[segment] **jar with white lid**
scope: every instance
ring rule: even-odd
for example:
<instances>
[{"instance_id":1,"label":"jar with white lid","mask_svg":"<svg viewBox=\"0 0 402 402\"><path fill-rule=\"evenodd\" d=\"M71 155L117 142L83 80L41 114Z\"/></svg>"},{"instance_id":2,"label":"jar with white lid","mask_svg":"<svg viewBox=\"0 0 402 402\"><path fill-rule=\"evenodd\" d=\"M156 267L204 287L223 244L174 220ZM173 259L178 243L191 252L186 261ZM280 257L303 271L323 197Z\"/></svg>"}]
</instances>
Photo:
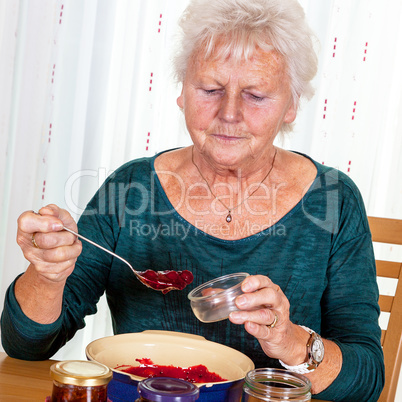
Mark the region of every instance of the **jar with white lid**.
<instances>
[{"instance_id":1,"label":"jar with white lid","mask_svg":"<svg viewBox=\"0 0 402 402\"><path fill-rule=\"evenodd\" d=\"M303 402L311 400L311 383L309 379L303 375L282 369L260 368L248 372L245 378L243 389L243 402L273 402L284 401L295 402L293 401Z\"/></svg>"},{"instance_id":2,"label":"jar with white lid","mask_svg":"<svg viewBox=\"0 0 402 402\"><path fill-rule=\"evenodd\" d=\"M80 360L70 360L56 363L51 366L50 370L53 381L53 388L50 402L67 402L71 401L80 402L107 402L107 386L112 377L112 371L106 366L97 362Z\"/></svg>"}]
</instances>

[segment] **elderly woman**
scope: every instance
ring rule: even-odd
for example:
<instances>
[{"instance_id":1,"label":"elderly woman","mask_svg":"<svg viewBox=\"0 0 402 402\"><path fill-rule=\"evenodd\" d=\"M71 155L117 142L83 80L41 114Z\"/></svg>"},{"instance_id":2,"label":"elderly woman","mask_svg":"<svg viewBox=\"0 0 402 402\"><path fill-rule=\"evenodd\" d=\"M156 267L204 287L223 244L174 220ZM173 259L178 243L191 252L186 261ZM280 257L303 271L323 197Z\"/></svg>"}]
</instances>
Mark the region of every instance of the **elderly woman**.
<instances>
[{"instance_id":1,"label":"elderly woman","mask_svg":"<svg viewBox=\"0 0 402 402\"><path fill-rule=\"evenodd\" d=\"M177 75L183 86L177 102L184 114L188 130L194 145L129 162L111 176L90 202L78 225L79 232L127 259L136 269L177 270L189 269L195 280L185 291L172 291L164 295L142 285L122 262L87 244L83 245L61 226L78 229L68 212L50 204L38 213L24 212L18 221L18 242L31 265L9 288L2 319L2 339L4 347L11 356L27 359L49 358L84 325L84 316L95 313L98 299L106 291L115 333L135 332L150 329L170 330L194 333L238 349L249 356L257 367L283 367L305 374L311 380L313 393L326 400L376 401L383 386L383 359L380 341L378 294L370 233L361 196L352 181L342 173L317 163L307 156L275 147L274 141L279 132L289 131L296 116L300 98L312 96L311 81L317 71L311 33L305 22L303 10L295 0L192 0L180 22L184 35L176 62ZM241 284L245 294L235 300L240 311L232 312L228 320L207 325L196 320L187 299L187 291L210 279L241 270L252 274Z\"/></svg>"}]
</instances>

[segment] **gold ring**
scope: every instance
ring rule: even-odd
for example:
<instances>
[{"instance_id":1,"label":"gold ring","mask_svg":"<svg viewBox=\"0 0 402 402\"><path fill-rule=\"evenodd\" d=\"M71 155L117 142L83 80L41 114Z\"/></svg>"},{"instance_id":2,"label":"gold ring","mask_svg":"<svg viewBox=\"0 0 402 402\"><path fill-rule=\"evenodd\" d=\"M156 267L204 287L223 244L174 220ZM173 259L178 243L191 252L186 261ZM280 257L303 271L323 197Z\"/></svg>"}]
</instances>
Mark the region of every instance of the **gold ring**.
<instances>
[{"instance_id":1,"label":"gold ring","mask_svg":"<svg viewBox=\"0 0 402 402\"><path fill-rule=\"evenodd\" d=\"M274 315L274 319L272 323L266 326L269 327L267 328L273 329L276 325L278 321L278 316L275 312Z\"/></svg>"},{"instance_id":2,"label":"gold ring","mask_svg":"<svg viewBox=\"0 0 402 402\"><path fill-rule=\"evenodd\" d=\"M35 234L37 233L33 233L32 236L31 240L34 247L39 249L39 247L36 242L35 239Z\"/></svg>"}]
</instances>

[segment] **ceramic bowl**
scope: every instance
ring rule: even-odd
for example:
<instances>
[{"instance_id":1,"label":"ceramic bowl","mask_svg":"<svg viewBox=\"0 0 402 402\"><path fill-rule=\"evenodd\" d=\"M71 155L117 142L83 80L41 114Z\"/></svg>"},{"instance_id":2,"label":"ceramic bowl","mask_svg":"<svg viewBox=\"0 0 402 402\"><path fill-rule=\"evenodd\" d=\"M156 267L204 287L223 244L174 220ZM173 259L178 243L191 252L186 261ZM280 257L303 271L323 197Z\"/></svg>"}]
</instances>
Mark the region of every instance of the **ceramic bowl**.
<instances>
[{"instance_id":1,"label":"ceramic bowl","mask_svg":"<svg viewBox=\"0 0 402 402\"><path fill-rule=\"evenodd\" d=\"M113 381L109 384L110 394L110 400L133 400L137 397L136 387L143 378L126 373L115 368L121 366L135 366L140 364L135 359L149 358L157 365L172 365L183 368L202 364L206 366L208 370L216 373L227 380L221 382L196 384L200 389L200 395L199 402L208 401L214 402L227 401L239 401L241 397L243 380L247 373L254 368L254 364L250 358L235 349L207 340L201 336L167 331L145 331L138 333L121 334L96 340L88 345L85 352L88 359L101 363L112 369L113 373ZM113 395L118 395L117 399L113 399ZM126 399L123 395L128 395Z\"/></svg>"}]
</instances>

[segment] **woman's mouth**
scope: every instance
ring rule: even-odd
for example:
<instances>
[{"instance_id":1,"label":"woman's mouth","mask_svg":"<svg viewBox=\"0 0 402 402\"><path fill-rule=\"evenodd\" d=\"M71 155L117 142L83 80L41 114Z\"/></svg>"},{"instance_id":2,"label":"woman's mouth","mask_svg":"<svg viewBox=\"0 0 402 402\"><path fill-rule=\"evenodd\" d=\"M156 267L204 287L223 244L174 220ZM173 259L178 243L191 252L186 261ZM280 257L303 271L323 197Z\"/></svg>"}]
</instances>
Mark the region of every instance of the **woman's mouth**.
<instances>
[{"instance_id":1,"label":"woman's mouth","mask_svg":"<svg viewBox=\"0 0 402 402\"><path fill-rule=\"evenodd\" d=\"M238 141L243 139L245 137L235 136L228 135L222 134L212 134L213 137L217 139L222 141L233 142Z\"/></svg>"}]
</instances>

